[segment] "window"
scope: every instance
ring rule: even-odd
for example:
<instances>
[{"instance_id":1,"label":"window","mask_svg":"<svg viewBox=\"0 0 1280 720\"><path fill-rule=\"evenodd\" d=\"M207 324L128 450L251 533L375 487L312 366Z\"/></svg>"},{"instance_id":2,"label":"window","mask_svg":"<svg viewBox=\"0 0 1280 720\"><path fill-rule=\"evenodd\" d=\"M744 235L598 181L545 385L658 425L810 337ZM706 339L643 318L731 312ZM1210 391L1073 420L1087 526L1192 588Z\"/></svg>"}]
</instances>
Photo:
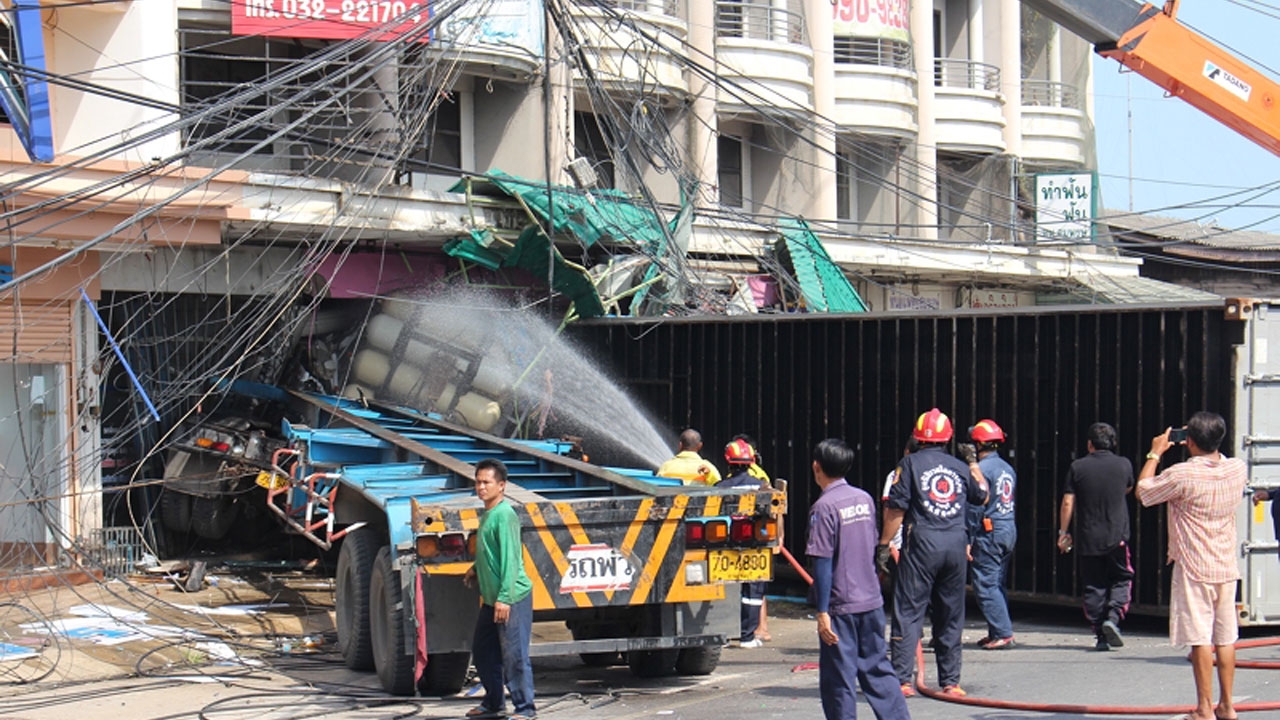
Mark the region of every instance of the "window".
<instances>
[{"instance_id":1,"label":"window","mask_svg":"<svg viewBox=\"0 0 1280 720\"><path fill-rule=\"evenodd\" d=\"M15 33L8 21L9 13L0 13L0 55L0 60L6 62L19 63L18 50ZM22 77L13 75L7 71L0 71L0 81L6 88L5 92L10 96L10 102L20 102L24 108L26 103ZM4 108L0 106L0 123L8 124L10 121Z\"/></svg>"},{"instance_id":2,"label":"window","mask_svg":"<svg viewBox=\"0 0 1280 720\"><path fill-rule=\"evenodd\" d=\"M836 157L837 218L842 220L855 219L857 207L857 200L855 187L857 174L853 155L847 151L839 151Z\"/></svg>"},{"instance_id":3,"label":"window","mask_svg":"<svg viewBox=\"0 0 1280 720\"><path fill-rule=\"evenodd\" d=\"M616 188L615 165L611 152L612 143L607 140L606 131L593 113L577 112L575 118L574 146L576 155L589 160L598 178L600 188Z\"/></svg>"},{"instance_id":4,"label":"window","mask_svg":"<svg viewBox=\"0 0 1280 720\"><path fill-rule=\"evenodd\" d=\"M733 207L743 207L743 144L740 139L722 134L718 139L718 180L720 200L721 205Z\"/></svg>"}]
</instances>

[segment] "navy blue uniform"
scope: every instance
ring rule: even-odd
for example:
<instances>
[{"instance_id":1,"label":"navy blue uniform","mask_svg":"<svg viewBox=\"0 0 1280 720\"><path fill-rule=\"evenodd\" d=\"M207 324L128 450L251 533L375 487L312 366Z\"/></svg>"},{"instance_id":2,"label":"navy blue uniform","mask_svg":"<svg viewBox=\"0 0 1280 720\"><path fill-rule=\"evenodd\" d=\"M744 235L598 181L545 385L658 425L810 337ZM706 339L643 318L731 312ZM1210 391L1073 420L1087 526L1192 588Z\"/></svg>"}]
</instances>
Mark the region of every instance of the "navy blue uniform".
<instances>
[{"instance_id":1,"label":"navy blue uniform","mask_svg":"<svg viewBox=\"0 0 1280 720\"><path fill-rule=\"evenodd\" d=\"M888 507L905 511L903 540L894 595L892 653L894 669L901 684L912 684L915 676L915 651L920 639L925 613L932 603L933 636L936 644L939 684L943 687L959 684L961 665L961 641L965 609L965 583L967 566L965 509L968 504L983 504L987 494L973 478L966 464L934 445L925 447L901 460L889 494Z\"/></svg>"},{"instance_id":2,"label":"navy blue uniform","mask_svg":"<svg viewBox=\"0 0 1280 720\"><path fill-rule=\"evenodd\" d=\"M976 512L976 526L971 529L973 563L971 567L974 592L979 606L988 624L988 638L1001 639L1013 637L1013 629L1009 614L1005 587L1008 569L1017 536L1015 520L1015 491L1017 480L1015 470L996 452L991 452L979 461L979 466L988 484L991 500L984 507L971 506Z\"/></svg>"},{"instance_id":3,"label":"navy blue uniform","mask_svg":"<svg viewBox=\"0 0 1280 720\"><path fill-rule=\"evenodd\" d=\"M768 583L763 581L741 583L740 642L754 641L759 626ZM715 487L742 487L759 488L764 487L764 483L752 474L746 465L730 465L730 470L738 472L716 483Z\"/></svg>"}]
</instances>

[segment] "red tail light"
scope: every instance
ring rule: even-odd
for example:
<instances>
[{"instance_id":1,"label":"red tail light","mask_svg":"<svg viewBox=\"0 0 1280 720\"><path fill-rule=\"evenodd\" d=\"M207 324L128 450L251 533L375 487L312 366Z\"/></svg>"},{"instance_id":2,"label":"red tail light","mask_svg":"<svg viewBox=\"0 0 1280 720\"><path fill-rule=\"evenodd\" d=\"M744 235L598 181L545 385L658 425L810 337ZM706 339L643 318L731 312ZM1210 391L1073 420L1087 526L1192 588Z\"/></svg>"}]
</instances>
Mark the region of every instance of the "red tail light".
<instances>
[{"instance_id":1,"label":"red tail light","mask_svg":"<svg viewBox=\"0 0 1280 720\"><path fill-rule=\"evenodd\" d=\"M705 525L700 522L686 522L685 526L686 536L686 547L701 547L706 544Z\"/></svg>"},{"instance_id":2,"label":"red tail light","mask_svg":"<svg viewBox=\"0 0 1280 720\"><path fill-rule=\"evenodd\" d=\"M224 453L229 451L231 447L229 443L223 442L214 442L211 447L211 449L217 452L222 452Z\"/></svg>"},{"instance_id":3,"label":"red tail light","mask_svg":"<svg viewBox=\"0 0 1280 720\"><path fill-rule=\"evenodd\" d=\"M743 517L733 517L730 529L730 541L736 544L749 544L755 541L755 523L751 518Z\"/></svg>"},{"instance_id":4,"label":"red tail light","mask_svg":"<svg viewBox=\"0 0 1280 720\"><path fill-rule=\"evenodd\" d=\"M464 535L460 533L444 534L439 540L440 554L446 556L461 556L465 555L466 549L466 539Z\"/></svg>"}]
</instances>

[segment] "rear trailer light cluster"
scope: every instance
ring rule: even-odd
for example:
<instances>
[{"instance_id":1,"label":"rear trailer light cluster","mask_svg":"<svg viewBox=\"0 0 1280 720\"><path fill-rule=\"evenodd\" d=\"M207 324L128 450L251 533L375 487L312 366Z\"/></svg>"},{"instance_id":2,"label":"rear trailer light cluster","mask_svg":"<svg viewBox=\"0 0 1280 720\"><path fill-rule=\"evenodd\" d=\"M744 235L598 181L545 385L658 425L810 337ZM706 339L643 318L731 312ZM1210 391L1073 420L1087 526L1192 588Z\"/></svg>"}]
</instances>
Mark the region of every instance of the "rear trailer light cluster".
<instances>
[{"instance_id":1,"label":"rear trailer light cluster","mask_svg":"<svg viewBox=\"0 0 1280 720\"><path fill-rule=\"evenodd\" d=\"M728 517L718 516L709 518L694 518L685 521L685 543L687 548L732 547L756 547L768 545L778 539L778 527L776 518L767 517L734 516Z\"/></svg>"},{"instance_id":2,"label":"rear trailer light cluster","mask_svg":"<svg viewBox=\"0 0 1280 720\"><path fill-rule=\"evenodd\" d=\"M464 533L446 533L444 534L420 535L415 540L417 554L420 558L437 561L454 561L470 559L474 557L476 548L476 534L465 535Z\"/></svg>"}]
</instances>

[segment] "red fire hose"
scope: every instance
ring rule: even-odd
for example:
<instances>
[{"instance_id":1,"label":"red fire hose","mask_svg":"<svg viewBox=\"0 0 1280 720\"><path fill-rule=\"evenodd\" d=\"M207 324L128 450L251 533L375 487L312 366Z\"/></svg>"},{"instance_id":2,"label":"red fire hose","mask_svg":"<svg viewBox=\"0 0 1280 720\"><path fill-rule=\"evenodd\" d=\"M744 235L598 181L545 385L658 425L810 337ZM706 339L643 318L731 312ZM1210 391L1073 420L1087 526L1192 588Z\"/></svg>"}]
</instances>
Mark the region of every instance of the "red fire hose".
<instances>
[{"instance_id":1,"label":"red fire hose","mask_svg":"<svg viewBox=\"0 0 1280 720\"><path fill-rule=\"evenodd\" d=\"M936 700L977 707L1078 715L1094 714L1103 715L1173 715L1193 712L1196 708L1192 705L1144 706L1125 706L1040 703L1013 701L968 696L960 697L945 694L926 685L924 681L925 666L922 645L917 645L916 651L917 671L916 687L922 695ZM1239 702L1234 705L1236 712L1280 710L1280 701ZM1280 645L1280 638L1251 639L1236 642L1236 650ZM1251 669L1280 669L1280 662L1270 661L1236 661L1236 667ZM781 551L788 561L807 583L812 585L813 579L784 546Z\"/></svg>"}]
</instances>

